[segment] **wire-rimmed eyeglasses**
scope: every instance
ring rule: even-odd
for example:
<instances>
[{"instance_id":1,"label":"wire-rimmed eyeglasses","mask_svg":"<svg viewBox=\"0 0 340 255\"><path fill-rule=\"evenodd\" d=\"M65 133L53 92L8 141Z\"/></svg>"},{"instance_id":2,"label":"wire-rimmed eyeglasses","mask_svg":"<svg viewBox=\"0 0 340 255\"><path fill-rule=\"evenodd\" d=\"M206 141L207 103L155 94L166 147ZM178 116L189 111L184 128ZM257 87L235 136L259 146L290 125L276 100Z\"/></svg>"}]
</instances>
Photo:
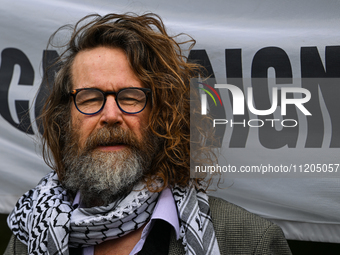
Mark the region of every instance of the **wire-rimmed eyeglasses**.
<instances>
[{"instance_id":1,"label":"wire-rimmed eyeglasses","mask_svg":"<svg viewBox=\"0 0 340 255\"><path fill-rule=\"evenodd\" d=\"M147 88L141 88L133 87L131 88L125 88L118 91L119 92L109 91L105 92L99 89L95 88L86 88L76 89L69 92L74 99L74 103L78 111L86 115L93 115L99 112L104 108L106 101L108 95L115 95L115 100L120 110L125 113L132 114L136 114L144 110L147 104L148 96L151 95L151 89Z\"/></svg>"}]
</instances>

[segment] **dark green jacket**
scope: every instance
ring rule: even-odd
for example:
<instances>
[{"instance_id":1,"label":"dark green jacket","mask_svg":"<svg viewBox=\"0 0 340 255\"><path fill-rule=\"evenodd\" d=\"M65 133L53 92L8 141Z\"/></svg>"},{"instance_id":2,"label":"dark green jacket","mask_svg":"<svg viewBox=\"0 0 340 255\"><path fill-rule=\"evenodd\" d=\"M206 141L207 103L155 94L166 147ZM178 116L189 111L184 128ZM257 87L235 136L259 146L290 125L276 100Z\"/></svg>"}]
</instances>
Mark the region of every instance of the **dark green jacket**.
<instances>
[{"instance_id":1,"label":"dark green jacket","mask_svg":"<svg viewBox=\"0 0 340 255\"><path fill-rule=\"evenodd\" d=\"M240 255L255 254L260 255L291 254L289 247L282 231L278 226L270 222L235 205L218 198L210 197L209 200L211 210L211 214L216 235L221 254ZM27 254L27 249L26 245L22 244L19 240L12 236L4 255L23 254ZM174 232L170 236L169 255L174 255L185 254L181 240L176 240ZM156 251L149 254L158 254Z\"/></svg>"}]
</instances>

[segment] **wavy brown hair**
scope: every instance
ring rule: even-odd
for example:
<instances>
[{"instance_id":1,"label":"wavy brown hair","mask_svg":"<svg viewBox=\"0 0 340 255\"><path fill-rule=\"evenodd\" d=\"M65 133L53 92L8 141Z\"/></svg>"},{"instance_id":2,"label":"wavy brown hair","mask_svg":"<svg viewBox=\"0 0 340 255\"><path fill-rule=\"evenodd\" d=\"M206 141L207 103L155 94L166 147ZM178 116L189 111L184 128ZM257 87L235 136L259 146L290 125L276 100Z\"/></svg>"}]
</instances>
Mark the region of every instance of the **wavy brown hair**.
<instances>
[{"instance_id":1,"label":"wavy brown hair","mask_svg":"<svg viewBox=\"0 0 340 255\"><path fill-rule=\"evenodd\" d=\"M149 127L154 134L162 139L162 146L151 165L151 169L145 179L149 187L155 177L164 180L164 186L177 184L181 186L187 186L190 178L190 79L201 70L199 66L193 63L188 63L180 47L187 43L190 50L196 42L190 37L186 40L177 42L182 34L174 36L169 35L160 17L152 13L139 15L129 13L120 15L116 14L109 14L105 16L95 15L86 16L73 26L64 26L52 35L50 41L52 45L61 31L71 31L70 40L62 47L66 47L55 64L60 68L55 77L51 92L45 103L41 117L43 128L43 156L46 163L58 173L59 179L63 180L65 173L61 152L64 147L65 132L70 129L70 112L71 100L69 94L72 88L71 69L74 60L77 54L82 51L102 46L120 48L126 53L132 69L145 86L152 89L152 109L149 121Z\"/></svg>"}]
</instances>

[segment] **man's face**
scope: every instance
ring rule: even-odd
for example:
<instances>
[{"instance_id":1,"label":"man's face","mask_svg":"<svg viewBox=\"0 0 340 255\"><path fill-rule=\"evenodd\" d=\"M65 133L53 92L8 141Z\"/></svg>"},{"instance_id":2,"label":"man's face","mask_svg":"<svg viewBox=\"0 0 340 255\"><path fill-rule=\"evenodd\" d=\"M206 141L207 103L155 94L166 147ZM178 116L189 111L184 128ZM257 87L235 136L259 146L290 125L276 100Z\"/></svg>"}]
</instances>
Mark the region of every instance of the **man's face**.
<instances>
[{"instance_id":1,"label":"man's face","mask_svg":"<svg viewBox=\"0 0 340 255\"><path fill-rule=\"evenodd\" d=\"M149 170L151 162L155 155L159 144L158 139L148 130L148 121L151 109L150 102L143 111L137 114L128 114L121 111L116 104L115 95L108 95L104 108L99 112L93 115L86 115L79 112L73 103L71 107L71 130L65 136L65 147L63 151L63 160L66 170L64 184L66 188L75 191L80 190L85 206L91 206L95 204L108 204L118 197L127 194L135 184L142 179L143 175ZM142 83L133 72L123 51L119 49L102 47L79 52L74 61L71 72L72 72L73 89L88 88L95 88L105 91L117 91L129 87L142 87Z\"/></svg>"},{"instance_id":2,"label":"man's face","mask_svg":"<svg viewBox=\"0 0 340 255\"><path fill-rule=\"evenodd\" d=\"M141 82L136 76L130 66L125 53L120 49L103 47L99 47L94 49L83 51L77 54L72 67L72 73L73 89L86 88L97 88L103 91L113 91L117 92L121 89L128 87L143 87ZM86 140L93 132L106 126L118 126L125 130L130 130L140 142L144 132L148 124L148 119L151 111L150 102L143 111L137 114L127 114L122 112L117 105L114 96L110 95L107 99L104 109L95 115L85 115L79 112L73 104L71 109L72 127L79 132L79 147L83 148ZM101 146L96 149L103 151L110 151L123 150L126 146Z\"/></svg>"}]
</instances>

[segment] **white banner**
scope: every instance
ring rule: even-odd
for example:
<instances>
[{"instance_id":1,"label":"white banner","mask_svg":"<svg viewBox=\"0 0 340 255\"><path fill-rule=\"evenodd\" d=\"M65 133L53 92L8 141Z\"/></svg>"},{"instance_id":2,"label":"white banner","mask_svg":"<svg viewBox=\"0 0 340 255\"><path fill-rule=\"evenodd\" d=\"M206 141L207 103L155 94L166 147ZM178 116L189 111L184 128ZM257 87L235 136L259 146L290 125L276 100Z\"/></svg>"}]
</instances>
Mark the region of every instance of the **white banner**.
<instances>
[{"instance_id":1,"label":"white banner","mask_svg":"<svg viewBox=\"0 0 340 255\"><path fill-rule=\"evenodd\" d=\"M340 205L338 201L339 186L338 171L340 149L340 90L335 79L340 77L340 50L339 21L340 1L264 1L258 0L236 1L142 1L59 1L25 0L13 1L5 0L0 6L0 48L1 54L0 77L0 213L9 213L20 196L35 185L49 170L41 158L37 125L35 121L40 107L34 100L41 84L44 64L43 57L49 36L62 25L73 24L82 17L91 13L155 12L161 16L170 34L187 33L196 39L197 43L189 58L200 61L205 65L217 84L229 84L238 85L247 100L247 87L253 87L255 109L265 107L273 101L272 87L285 87L304 88L311 92L311 99L302 105L313 115L307 116L299 107L287 106L287 118L295 120L298 124L292 128L295 122L283 122L281 100L276 101L278 106L270 117L276 121L266 120L246 107L243 115L235 118L229 93L221 88L217 91L223 100L225 125L223 131L221 166L230 166L260 169L262 172L244 177L224 174L225 182L214 194L273 221L282 227L288 239L334 242L340 243ZM276 171L269 177L265 177L263 171L270 169L294 169L300 175L275 175ZM268 84L258 84L250 78L270 78ZM333 79L332 84L315 78ZM301 78L312 79L312 82L304 82ZM315 175L320 168L323 175ZM277 78L286 80L279 84ZM263 128L260 121L267 121ZM57 52L49 51L51 57Z\"/></svg>"}]
</instances>

